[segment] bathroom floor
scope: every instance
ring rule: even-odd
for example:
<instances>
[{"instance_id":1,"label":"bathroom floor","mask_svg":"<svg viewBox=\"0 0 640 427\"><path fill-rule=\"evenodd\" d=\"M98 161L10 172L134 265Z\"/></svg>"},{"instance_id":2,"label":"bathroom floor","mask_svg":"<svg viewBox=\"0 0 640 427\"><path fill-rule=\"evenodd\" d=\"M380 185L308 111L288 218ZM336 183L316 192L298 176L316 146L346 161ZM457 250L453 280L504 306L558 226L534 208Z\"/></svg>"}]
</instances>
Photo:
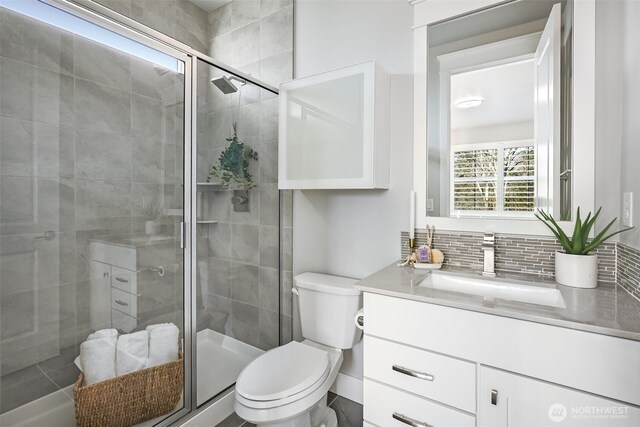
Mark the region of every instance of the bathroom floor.
<instances>
[{"instance_id":1,"label":"bathroom floor","mask_svg":"<svg viewBox=\"0 0 640 427\"><path fill-rule=\"evenodd\" d=\"M329 406L335 410L338 418L338 427L362 427L363 423L363 410L362 405L359 404L330 392L328 398ZM255 425L242 420L235 412L216 427L249 427Z\"/></svg>"}]
</instances>

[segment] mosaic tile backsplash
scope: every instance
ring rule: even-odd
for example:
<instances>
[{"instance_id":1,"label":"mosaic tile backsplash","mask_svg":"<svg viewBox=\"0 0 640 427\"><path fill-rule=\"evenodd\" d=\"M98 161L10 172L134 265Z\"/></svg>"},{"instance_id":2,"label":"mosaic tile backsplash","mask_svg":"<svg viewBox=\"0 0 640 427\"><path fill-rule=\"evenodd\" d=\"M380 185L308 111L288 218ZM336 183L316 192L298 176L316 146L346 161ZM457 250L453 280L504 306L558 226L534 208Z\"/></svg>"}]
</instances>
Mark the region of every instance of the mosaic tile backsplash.
<instances>
[{"instance_id":1,"label":"mosaic tile backsplash","mask_svg":"<svg viewBox=\"0 0 640 427\"><path fill-rule=\"evenodd\" d=\"M618 284L640 301L640 250L618 243L617 248Z\"/></svg>"},{"instance_id":2,"label":"mosaic tile backsplash","mask_svg":"<svg viewBox=\"0 0 640 427\"><path fill-rule=\"evenodd\" d=\"M495 253L495 270L503 272L513 272L550 277L554 277L554 253L562 247L555 239L550 237L501 234L496 234ZM436 230L433 237L432 245L443 252L445 256L445 265L450 265L475 269L483 269L483 255L481 247L484 234L475 232L460 232ZM616 282L616 243L605 243L596 250L599 260L599 280L606 282ZM409 254L408 241L408 232L401 232L401 252L403 259ZM427 237L425 232L416 231L416 247L426 243ZM636 262L635 267L640 270L640 262Z\"/></svg>"}]
</instances>

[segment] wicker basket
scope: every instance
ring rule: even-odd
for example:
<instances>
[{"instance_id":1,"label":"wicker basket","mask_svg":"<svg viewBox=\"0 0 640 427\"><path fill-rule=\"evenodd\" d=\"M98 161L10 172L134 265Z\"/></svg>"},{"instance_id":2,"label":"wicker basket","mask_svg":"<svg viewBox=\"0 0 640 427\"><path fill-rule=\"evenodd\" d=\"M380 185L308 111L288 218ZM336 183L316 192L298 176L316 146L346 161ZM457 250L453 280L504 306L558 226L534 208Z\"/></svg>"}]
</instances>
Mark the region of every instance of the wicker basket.
<instances>
[{"instance_id":1,"label":"wicker basket","mask_svg":"<svg viewBox=\"0 0 640 427\"><path fill-rule=\"evenodd\" d=\"M127 374L94 384L83 386L83 374L81 373L73 388L75 407L76 422L78 427L128 427L155 418L173 411L180 400L183 386L183 358L181 353L179 359L165 364Z\"/></svg>"}]
</instances>

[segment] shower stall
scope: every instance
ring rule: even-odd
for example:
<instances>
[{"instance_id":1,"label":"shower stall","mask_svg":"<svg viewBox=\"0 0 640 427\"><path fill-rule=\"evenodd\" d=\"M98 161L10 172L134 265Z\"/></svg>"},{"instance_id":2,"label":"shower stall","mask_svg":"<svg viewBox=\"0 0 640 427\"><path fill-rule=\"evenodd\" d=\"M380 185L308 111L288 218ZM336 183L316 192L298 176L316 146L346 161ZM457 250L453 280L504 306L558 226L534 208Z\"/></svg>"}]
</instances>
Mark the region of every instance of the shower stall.
<instances>
[{"instance_id":1,"label":"shower stall","mask_svg":"<svg viewBox=\"0 0 640 427\"><path fill-rule=\"evenodd\" d=\"M160 323L174 323L179 329L184 360L182 397L175 410L144 425L169 425L230 392L241 370L254 358L281 343L281 195L277 188L277 89L136 21L98 5L86 7L87 1L45 0L0 0L0 425L75 425L72 388L80 373L74 362L90 332L112 327L124 335Z\"/></svg>"}]
</instances>

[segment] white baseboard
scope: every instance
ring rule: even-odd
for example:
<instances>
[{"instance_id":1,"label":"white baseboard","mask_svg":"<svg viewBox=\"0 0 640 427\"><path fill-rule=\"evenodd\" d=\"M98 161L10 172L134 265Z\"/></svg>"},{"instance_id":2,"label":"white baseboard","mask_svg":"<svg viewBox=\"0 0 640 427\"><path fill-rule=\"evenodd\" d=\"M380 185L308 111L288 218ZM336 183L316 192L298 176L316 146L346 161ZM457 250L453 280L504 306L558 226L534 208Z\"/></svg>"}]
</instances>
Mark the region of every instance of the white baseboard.
<instances>
[{"instance_id":1,"label":"white baseboard","mask_svg":"<svg viewBox=\"0 0 640 427\"><path fill-rule=\"evenodd\" d=\"M363 399L363 380L345 374L340 371L335 381L330 390L339 395L362 405Z\"/></svg>"},{"instance_id":2,"label":"white baseboard","mask_svg":"<svg viewBox=\"0 0 640 427\"><path fill-rule=\"evenodd\" d=\"M186 427L212 427L217 425L220 423L234 412L234 391L233 389L225 395L213 403L206 407L197 411L195 415L179 426Z\"/></svg>"}]
</instances>

